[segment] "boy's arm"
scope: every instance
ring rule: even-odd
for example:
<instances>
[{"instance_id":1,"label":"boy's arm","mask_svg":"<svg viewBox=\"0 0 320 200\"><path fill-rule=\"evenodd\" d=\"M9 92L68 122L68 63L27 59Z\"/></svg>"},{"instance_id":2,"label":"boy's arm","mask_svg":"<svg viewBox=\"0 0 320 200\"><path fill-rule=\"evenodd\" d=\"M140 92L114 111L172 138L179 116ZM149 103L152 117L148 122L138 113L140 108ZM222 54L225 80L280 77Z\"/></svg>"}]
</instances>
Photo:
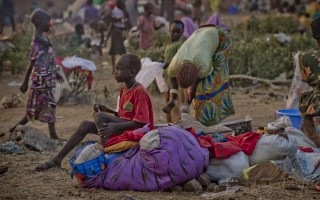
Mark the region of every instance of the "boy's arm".
<instances>
[{"instance_id":1,"label":"boy's arm","mask_svg":"<svg viewBox=\"0 0 320 200\"><path fill-rule=\"evenodd\" d=\"M146 123L141 123L134 121L127 121L129 122L115 123L107 123L104 128L103 128L98 131L104 135L109 135L114 133L119 134L121 134L126 131L132 129L142 128L145 124Z\"/></svg>"},{"instance_id":2,"label":"boy's arm","mask_svg":"<svg viewBox=\"0 0 320 200\"><path fill-rule=\"evenodd\" d=\"M28 83L30 75L32 71L33 65L34 67L35 60L31 60L31 61L28 68L23 82L21 86L20 85L20 90L23 94L24 93L28 90Z\"/></svg>"},{"instance_id":3,"label":"boy's arm","mask_svg":"<svg viewBox=\"0 0 320 200\"><path fill-rule=\"evenodd\" d=\"M103 105L97 104L95 104L93 108L95 112L105 112L113 114L116 116L118 116L118 112L115 111Z\"/></svg>"}]
</instances>

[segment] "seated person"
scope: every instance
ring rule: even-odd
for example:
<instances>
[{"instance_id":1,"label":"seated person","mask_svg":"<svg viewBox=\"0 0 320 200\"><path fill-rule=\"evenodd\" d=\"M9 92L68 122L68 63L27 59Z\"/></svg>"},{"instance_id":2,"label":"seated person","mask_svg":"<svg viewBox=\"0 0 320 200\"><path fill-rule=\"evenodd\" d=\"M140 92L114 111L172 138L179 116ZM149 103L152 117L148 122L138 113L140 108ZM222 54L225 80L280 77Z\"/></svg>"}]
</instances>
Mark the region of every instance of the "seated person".
<instances>
[{"instance_id":1,"label":"seated person","mask_svg":"<svg viewBox=\"0 0 320 200\"><path fill-rule=\"evenodd\" d=\"M308 83L314 90L304 92L300 98L299 107L302 117L301 130L305 133L307 137L315 143L318 148L320 147L320 134L316 131L320 124L320 67L319 69L320 63L320 52L319 48L320 44L320 17L311 23L311 26L314 39L317 40L318 47L309 50L301 54L300 63L301 61L301 71L302 81Z\"/></svg>"},{"instance_id":2,"label":"seated person","mask_svg":"<svg viewBox=\"0 0 320 200\"><path fill-rule=\"evenodd\" d=\"M126 84L121 88L120 92L119 111L117 112L110 109L102 105L96 105L94 108L95 114L95 122L83 121L75 132L70 138L60 152L53 158L49 161L36 167L36 171L41 171L56 167L60 167L63 159L75 146L79 144L88 133L92 133L101 136L103 145L110 135L112 138L111 134L117 134L119 135L128 130L132 130L140 128L149 123L153 124L153 116L151 100L147 92L143 86L135 80L135 78L141 68L141 62L139 58L132 54L123 54L118 60L116 64L116 70L114 75L117 82ZM105 111L115 115L106 114Z\"/></svg>"}]
</instances>

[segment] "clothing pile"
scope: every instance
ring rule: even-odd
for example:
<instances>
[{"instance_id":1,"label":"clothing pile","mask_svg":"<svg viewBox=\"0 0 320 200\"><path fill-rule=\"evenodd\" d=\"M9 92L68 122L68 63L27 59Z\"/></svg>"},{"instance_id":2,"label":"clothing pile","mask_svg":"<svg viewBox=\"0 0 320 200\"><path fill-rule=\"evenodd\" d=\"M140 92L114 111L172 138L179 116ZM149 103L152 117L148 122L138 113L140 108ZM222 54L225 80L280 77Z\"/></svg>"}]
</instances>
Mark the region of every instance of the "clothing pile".
<instances>
[{"instance_id":1,"label":"clothing pile","mask_svg":"<svg viewBox=\"0 0 320 200\"><path fill-rule=\"evenodd\" d=\"M183 184L193 179L197 179L202 173L206 173L212 181L222 182L231 178L247 182L250 184L268 181L275 182L284 180L288 173L292 173L298 177L309 180L318 180L320 172L320 150L299 130L292 127L289 118L285 116L275 122L269 123L265 133L248 132L234 137L228 133L218 133L217 129L221 131L224 127L212 127L213 132L208 134L208 129L201 130L201 126L189 127L182 123L172 126L155 128L151 125L132 131L127 131L121 135L113 136L104 144L105 161L103 170L94 176L81 181L81 186L85 188L92 188L114 190L158 191L168 189L176 185ZM92 155L88 152L85 156ZM184 119L190 119L184 115Z\"/></svg>"}]
</instances>

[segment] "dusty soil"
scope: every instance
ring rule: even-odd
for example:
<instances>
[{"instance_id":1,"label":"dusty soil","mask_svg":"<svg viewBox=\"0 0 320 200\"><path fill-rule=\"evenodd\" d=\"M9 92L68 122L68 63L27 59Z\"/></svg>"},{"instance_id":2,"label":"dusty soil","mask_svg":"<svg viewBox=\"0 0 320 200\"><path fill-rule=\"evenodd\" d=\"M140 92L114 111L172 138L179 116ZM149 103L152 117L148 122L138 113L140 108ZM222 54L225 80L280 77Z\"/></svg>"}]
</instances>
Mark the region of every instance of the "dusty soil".
<instances>
[{"instance_id":1,"label":"dusty soil","mask_svg":"<svg viewBox=\"0 0 320 200\"><path fill-rule=\"evenodd\" d=\"M0 176L0 199L162 199L203 199L199 193L153 192L149 193L126 191L119 192L115 191L93 190L89 190L78 188L78 184L76 180L71 180L70 175L69 160L74 152L71 152L64 160L62 164L62 169L54 169L43 172L34 172L35 166L46 161L51 157L56 154L61 147L55 151L41 153L28 150L24 154L18 155L13 154L9 155L0 153L0 165L4 165L9 167L8 172ZM236 115L229 118L226 120L240 119L249 114L253 119L252 123L254 131L260 126L265 126L267 123L276 119L275 110L285 107L285 103L283 99L264 95L250 95L251 91L247 94L233 90L233 99L236 111ZM315 191L312 185L301 182L291 181L268 185L258 185L252 186L245 191L237 193L231 196L222 198L223 199L314 199L320 199L320 193ZM91 120L92 105L59 105L57 109L57 122L56 124L57 134L67 140L82 120ZM119 91L119 85L115 82L110 74L110 69L106 67L100 67L95 76L94 92L90 92L95 96L95 102L103 103L111 107L115 107L116 97ZM24 114L27 95L22 95L24 104L17 108L6 109L0 108L0 131L5 132L21 118ZM0 82L0 98L10 94L18 93L18 87L9 87L8 84L11 80L21 81L24 76L3 76ZM163 96L159 94L152 94L154 110L155 122L164 123L165 116L161 111L163 104ZM30 122L29 125L40 129L48 134L47 125L39 122ZM110 96L105 99L102 94L102 90L105 85L109 88ZM293 190L286 186L289 184L294 184L299 186L298 190ZM97 136L89 136L84 140L98 140ZM0 138L0 144L6 143L6 137ZM272 90L265 89L261 92L268 94ZM285 94L283 91L273 91L274 93Z\"/></svg>"}]
</instances>

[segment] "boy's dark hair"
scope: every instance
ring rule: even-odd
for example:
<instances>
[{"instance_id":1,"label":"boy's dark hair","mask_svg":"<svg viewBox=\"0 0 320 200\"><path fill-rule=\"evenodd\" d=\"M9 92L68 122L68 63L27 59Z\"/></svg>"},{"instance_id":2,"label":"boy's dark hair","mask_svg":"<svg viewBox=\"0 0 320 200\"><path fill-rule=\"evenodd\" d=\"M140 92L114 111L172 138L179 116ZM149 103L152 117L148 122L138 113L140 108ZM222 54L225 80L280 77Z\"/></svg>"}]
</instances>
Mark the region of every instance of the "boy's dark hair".
<instances>
[{"instance_id":1,"label":"boy's dark hair","mask_svg":"<svg viewBox=\"0 0 320 200\"><path fill-rule=\"evenodd\" d=\"M134 69L136 72L137 75L141 69L141 61L139 57L133 54L124 54L120 57L123 59L127 59L128 63L130 63L130 67Z\"/></svg>"},{"instance_id":2,"label":"boy's dark hair","mask_svg":"<svg viewBox=\"0 0 320 200\"><path fill-rule=\"evenodd\" d=\"M30 18L31 22L36 26L40 25L40 22L41 24L43 18L46 17L50 18L50 15L46 12L45 11L40 9L37 9L33 11Z\"/></svg>"},{"instance_id":3,"label":"boy's dark hair","mask_svg":"<svg viewBox=\"0 0 320 200\"><path fill-rule=\"evenodd\" d=\"M75 30L77 33L82 32L84 31L84 27L81 23L77 23L75 26Z\"/></svg>"},{"instance_id":4,"label":"boy's dark hair","mask_svg":"<svg viewBox=\"0 0 320 200\"><path fill-rule=\"evenodd\" d=\"M174 20L170 22L170 28L172 24L180 24L181 25L183 30L184 30L184 23L180 20Z\"/></svg>"},{"instance_id":5,"label":"boy's dark hair","mask_svg":"<svg viewBox=\"0 0 320 200\"><path fill-rule=\"evenodd\" d=\"M145 12L149 10L151 8L153 8L153 4L149 2L144 5L144 10Z\"/></svg>"}]
</instances>

